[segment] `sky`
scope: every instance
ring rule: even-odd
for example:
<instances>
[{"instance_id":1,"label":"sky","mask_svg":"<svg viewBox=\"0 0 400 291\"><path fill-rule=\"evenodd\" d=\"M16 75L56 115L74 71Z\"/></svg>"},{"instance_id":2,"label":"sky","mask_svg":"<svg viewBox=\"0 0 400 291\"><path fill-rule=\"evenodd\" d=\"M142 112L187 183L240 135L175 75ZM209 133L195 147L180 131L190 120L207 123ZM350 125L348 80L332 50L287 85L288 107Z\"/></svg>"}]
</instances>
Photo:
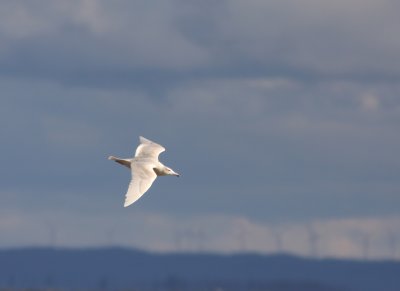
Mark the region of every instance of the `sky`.
<instances>
[{"instance_id":1,"label":"sky","mask_svg":"<svg viewBox=\"0 0 400 291\"><path fill-rule=\"evenodd\" d=\"M0 170L0 248L32 246L75 247L121 246L156 251L189 251L278 253L285 252L304 256L370 259L400 259L400 35L400 2L392 0L300 1L277 0L267 1L189 1L177 0L135 1L67 0L49 1L8 0L0 2ZM126 209L122 205L131 174L126 168L107 160L108 155L132 157L141 135L161 144L168 150L159 157L162 162L181 174L180 178L160 177L139 201Z\"/></svg>"}]
</instances>

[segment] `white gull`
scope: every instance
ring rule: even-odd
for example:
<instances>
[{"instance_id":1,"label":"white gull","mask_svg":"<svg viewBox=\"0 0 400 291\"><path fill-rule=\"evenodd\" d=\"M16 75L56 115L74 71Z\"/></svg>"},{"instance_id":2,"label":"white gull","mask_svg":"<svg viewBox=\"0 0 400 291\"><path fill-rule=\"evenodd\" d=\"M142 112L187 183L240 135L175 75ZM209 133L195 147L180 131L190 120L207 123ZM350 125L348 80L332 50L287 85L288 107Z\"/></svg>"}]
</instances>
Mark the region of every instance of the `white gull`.
<instances>
[{"instance_id":1,"label":"white gull","mask_svg":"<svg viewBox=\"0 0 400 291\"><path fill-rule=\"evenodd\" d=\"M131 169L132 178L129 185L128 190L125 196L125 200L124 207L127 207L139 199L151 186L157 176L161 176L170 175L179 177L179 174L175 172L170 168L162 164L158 159L159 154L165 151L164 147L141 136L139 136L140 145L137 147L134 158L125 159L109 156L108 159L114 161Z\"/></svg>"}]
</instances>

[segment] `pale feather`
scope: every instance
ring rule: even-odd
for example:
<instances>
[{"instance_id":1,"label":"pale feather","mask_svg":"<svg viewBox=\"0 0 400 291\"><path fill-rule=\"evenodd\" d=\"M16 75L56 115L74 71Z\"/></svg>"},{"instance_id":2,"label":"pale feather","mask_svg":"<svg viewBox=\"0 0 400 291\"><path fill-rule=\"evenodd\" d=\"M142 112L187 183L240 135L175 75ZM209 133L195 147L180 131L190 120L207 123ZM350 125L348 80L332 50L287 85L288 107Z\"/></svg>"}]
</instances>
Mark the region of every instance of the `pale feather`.
<instances>
[{"instance_id":1,"label":"pale feather","mask_svg":"<svg viewBox=\"0 0 400 291\"><path fill-rule=\"evenodd\" d=\"M132 178L128 188L128 190L125 196L125 200L124 207L126 207L130 205L136 201L150 188L152 184L155 180L157 176L153 169L153 164L146 161L133 159L131 167Z\"/></svg>"},{"instance_id":2,"label":"pale feather","mask_svg":"<svg viewBox=\"0 0 400 291\"><path fill-rule=\"evenodd\" d=\"M135 153L135 157L142 158L151 158L157 160L158 160L158 158L159 154L165 151L164 147L141 136L139 137L140 141L140 145L137 148Z\"/></svg>"}]
</instances>

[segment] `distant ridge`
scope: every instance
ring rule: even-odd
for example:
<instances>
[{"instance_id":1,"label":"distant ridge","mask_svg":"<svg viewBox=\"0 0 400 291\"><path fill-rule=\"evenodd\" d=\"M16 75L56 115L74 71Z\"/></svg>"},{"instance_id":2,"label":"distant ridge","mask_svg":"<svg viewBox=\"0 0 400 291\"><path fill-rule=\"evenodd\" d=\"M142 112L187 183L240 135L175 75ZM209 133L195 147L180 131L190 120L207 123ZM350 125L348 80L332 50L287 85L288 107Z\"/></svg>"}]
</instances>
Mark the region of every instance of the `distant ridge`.
<instances>
[{"instance_id":1,"label":"distant ridge","mask_svg":"<svg viewBox=\"0 0 400 291\"><path fill-rule=\"evenodd\" d=\"M234 254L230 255L201 253L151 253L135 249L119 248L84 248L80 249L58 248L21 248L0 250L0 288L47 288L68 290L75 289L104 290L114 290L128 288L147 290L214 290L218 288L233 290L312 291L330 290L335 291L396 291L400 290L400 262L388 261L364 261L329 259L310 259L286 255Z\"/></svg>"}]
</instances>

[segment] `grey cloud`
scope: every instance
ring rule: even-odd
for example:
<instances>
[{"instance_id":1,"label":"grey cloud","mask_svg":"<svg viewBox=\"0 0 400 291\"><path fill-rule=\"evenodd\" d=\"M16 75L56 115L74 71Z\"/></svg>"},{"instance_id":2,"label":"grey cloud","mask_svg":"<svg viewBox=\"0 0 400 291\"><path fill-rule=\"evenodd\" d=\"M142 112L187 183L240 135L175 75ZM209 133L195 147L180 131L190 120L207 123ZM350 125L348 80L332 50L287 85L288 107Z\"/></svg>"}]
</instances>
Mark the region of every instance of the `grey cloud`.
<instances>
[{"instance_id":1,"label":"grey cloud","mask_svg":"<svg viewBox=\"0 0 400 291\"><path fill-rule=\"evenodd\" d=\"M397 35L398 19L393 1L370 1L364 5L358 1L325 3L308 0L294 3L290 1L258 2L222 1L207 3L172 1L160 1L156 3L119 1L111 3L104 1L73 1L43 2L40 6L21 0L18 5L3 1L3 15L9 10L8 17L3 17L1 35L3 47L0 56L3 74L34 76L68 82L111 86L115 83L123 85L147 83L147 89L153 83L169 84L189 78L224 77L282 76L300 79L347 78L372 80L376 79L399 80L397 59L400 44Z\"/></svg>"},{"instance_id":2,"label":"grey cloud","mask_svg":"<svg viewBox=\"0 0 400 291\"><path fill-rule=\"evenodd\" d=\"M13 17L1 17L0 36L4 41L0 50L2 96L0 100L2 189L1 194L2 206L28 213L49 209L78 213L102 211L119 214L130 173L105 159L109 154L131 156L137 144L137 136L142 135L159 142L168 149L160 158L182 174L181 180L160 179L139 203L142 210L182 219L219 213L262 221L312 220L336 217L388 216L398 214L399 130L399 104L396 62L389 62L396 48L397 35L384 43L376 42L382 35L371 41L367 32L385 25L387 36L398 20L393 18L388 1L372 1L358 12L359 1L327 3L312 1L288 2L224 1L201 3L194 1L159 1L163 9L149 2L107 1L50 1L46 7L26 1L4 2ZM384 24L369 21L387 14ZM339 15L345 19L337 24Z\"/></svg>"},{"instance_id":3,"label":"grey cloud","mask_svg":"<svg viewBox=\"0 0 400 291\"><path fill-rule=\"evenodd\" d=\"M252 250L261 253L287 252L305 256L356 258L363 259L365 255L365 239L369 239L368 259L396 259L396 250L390 242L397 239L399 235L399 217L356 219L352 218L323 220L313 223L294 222L284 223L259 222L240 216L219 215L201 216L195 216L185 220L177 219L171 216L148 212L139 211L132 213L120 213L116 214L104 213L77 214L72 217L70 213L63 211L56 213L50 210L40 214L28 215L24 212L14 212L6 211L1 213L0 228L5 237L1 242L0 247L27 246L26 241L30 242L29 246L76 247L109 246L115 244L127 247L136 247L158 252L171 251L177 252L184 251L204 251L230 253ZM310 238L313 234L315 241Z\"/></svg>"},{"instance_id":4,"label":"grey cloud","mask_svg":"<svg viewBox=\"0 0 400 291\"><path fill-rule=\"evenodd\" d=\"M394 79L398 79L397 64L391 61L396 58L399 44L396 32L398 17L392 11L394 3L390 1L377 2L371 1L367 4L358 1L327 3L312 1L270 1L266 2L254 1L247 2L231 1L224 8L210 31L213 41L207 43L215 62L231 69L248 69L253 68L253 74L259 70L258 74L279 74L303 78L310 74L313 79L322 77L339 78L347 78L352 77L358 79L378 77L383 74L387 77L391 75ZM196 29L190 30L201 17L185 19L190 25L182 25L182 29L187 37L197 43L201 43L203 33L197 33ZM203 21L198 21L199 27Z\"/></svg>"},{"instance_id":5,"label":"grey cloud","mask_svg":"<svg viewBox=\"0 0 400 291\"><path fill-rule=\"evenodd\" d=\"M367 88L342 85L338 91L330 85L310 87L288 81L274 80L259 80L253 82L219 81L192 83L169 92L164 102L159 102L138 92L113 90L95 90L80 88L65 90L63 86L45 87L35 90L42 95L33 99L35 94L8 100L5 105L14 109L2 118L14 129L3 128L6 137L5 149L9 154L2 157L2 165L9 165L4 186L15 191L22 191L33 197L40 191L45 198L59 191L81 193L85 190L88 197L98 197L98 204L117 203L124 193L129 174L104 159L110 154L131 156L137 143L137 135L143 134L158 141L167 147L168 152L160 158L183 173L183 186L171 180L162 180L154 187L153 196L143 200L143 207L163 212L189 213L179 206L184 203L190 213L213 212L243 213L261 220L300 217L336 216L377 212L384 214L396 212L393 194L398 186L396 173L399 165L396 155L400 141L396 134L398 129L392 118L396 118L399 105L391 95L377 91L380 107L371 112L363 109L359 99ZM163 199L158 194L165 188L170 189L167 201L161 204L153 204L154 199ZM17 82L9 94L17 96L21 84ZM15 160L30 161L21 167ZM233 199L242 203L225 204ZM48 207L41 203L39 199L36 207ZM23 106L29 99L31 106ZM18 183L22 175L25 183Z\"/></svg>"}]
</instances>

